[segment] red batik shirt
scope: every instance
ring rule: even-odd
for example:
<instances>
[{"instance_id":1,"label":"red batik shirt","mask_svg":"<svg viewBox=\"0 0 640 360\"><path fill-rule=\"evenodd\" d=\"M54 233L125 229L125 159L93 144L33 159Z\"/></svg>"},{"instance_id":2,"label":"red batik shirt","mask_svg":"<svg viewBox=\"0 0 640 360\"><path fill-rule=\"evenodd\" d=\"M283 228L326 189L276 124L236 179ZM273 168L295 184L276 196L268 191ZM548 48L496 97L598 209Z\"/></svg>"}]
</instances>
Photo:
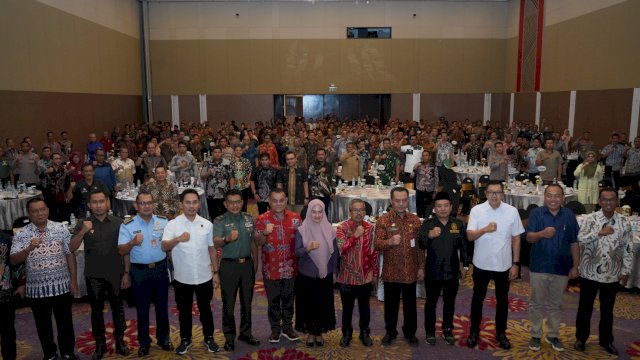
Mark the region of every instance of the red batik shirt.
<instances>
[{"instance_id":1,"label":"red batik shirt","mask_svg":"<svg viewBox=\"0 0 640 360\"><path fill-rule=\"evenodd\" d=\"M372 233L373 229L373 225L365 221L361 222L365 232L358 239L354 235L357 225L351 218L338 225L336 232L337 242L340 253L340 266L336 280L340 283L350 285L361 285L371 283L373 279L378 277L378 266L377 251L374 250Z\"/></svg>"},{"instance_id":2,"label":"red batik shirt","mask_svg":"<svg viewBox=\"0 0 640 360\"><path fill-rule=\"evenodd\" d=\"M274 211L269 211L259 216L256 222L256 230L260 232L264 231L266 225L270 223L274 224L274 229L270 234L265 236L266 241L262 247L262 256L263 278L270 280L291 279L296 278L298 260L294 253L295 247L295 234L298 228L302 223L301 217L296 213L285 209L283 219L278 219Z\"/></svg>"}]
</instances>

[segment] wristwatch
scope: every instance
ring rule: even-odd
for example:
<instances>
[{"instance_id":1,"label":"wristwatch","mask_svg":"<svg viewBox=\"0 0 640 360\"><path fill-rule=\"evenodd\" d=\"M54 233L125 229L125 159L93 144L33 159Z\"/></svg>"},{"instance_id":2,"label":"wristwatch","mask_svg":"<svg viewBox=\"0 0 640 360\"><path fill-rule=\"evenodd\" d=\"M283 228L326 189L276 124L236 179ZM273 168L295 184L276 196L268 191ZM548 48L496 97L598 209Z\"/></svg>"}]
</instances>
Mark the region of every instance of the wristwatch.
<instances>
[{"instance_id":1,"label":"wristwatch","mask_svg":"<svg viewBox=\"0 0 640 360\"><path fill-rule=\"evenodd\" d=\"M515 261L514 263L513 261L513 265L520 266L520 262L519 261Z\"/></svg>"}]
</instances>

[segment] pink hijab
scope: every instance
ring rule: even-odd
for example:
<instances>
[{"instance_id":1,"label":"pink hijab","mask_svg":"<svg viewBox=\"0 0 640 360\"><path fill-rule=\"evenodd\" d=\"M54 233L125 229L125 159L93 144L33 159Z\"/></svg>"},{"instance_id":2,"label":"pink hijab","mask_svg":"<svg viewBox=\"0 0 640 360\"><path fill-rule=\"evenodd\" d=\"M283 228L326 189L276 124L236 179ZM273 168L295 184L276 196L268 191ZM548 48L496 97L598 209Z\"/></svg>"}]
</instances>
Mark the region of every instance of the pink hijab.
<instances>
[{"instance_id":1,"label":"pink hijab","mask_svg":"<svg viewBox=\"0 0 640 360\"><path fill-rule=\"evenodd\" d=\"M305 249L311 241L318 241L320 245L318 249L312 251L308 254L318 269L320 278L327 277L327 266L333 252L333 244L336 234L334 229L327 219L324 209L324 203L320 200L316 199L309 202L305 219L302 224L298 229L301 235ZM317 206L322 207L323 218L320 223L316 223L312 220L311 210Z\"/></svg>"}]
</instances>

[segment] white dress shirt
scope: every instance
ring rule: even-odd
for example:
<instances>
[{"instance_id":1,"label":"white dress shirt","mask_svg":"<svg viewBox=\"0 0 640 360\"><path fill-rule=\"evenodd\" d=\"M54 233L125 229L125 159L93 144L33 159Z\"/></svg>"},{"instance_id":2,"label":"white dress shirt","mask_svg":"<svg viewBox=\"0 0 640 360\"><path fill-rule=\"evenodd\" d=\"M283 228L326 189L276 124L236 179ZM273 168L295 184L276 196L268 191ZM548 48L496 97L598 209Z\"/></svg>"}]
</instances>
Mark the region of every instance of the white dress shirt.
<instances>
[{"instance_id":1,"label":"white dress shirt","mask_svg":"<svg viewBox=\"0 0 640 360\"><path fill-rule=\"evenodd\" d=\"M414 166L421 161L422 154L424 149L420 146L405 145L401 147L401 152L405 154L405 158L404 171L406 173L413 173Z\"/></svg>"},{"instance_id":2,"label":"white dress shirt","mask_svg":"<svg viewBox=\"0 0 640 360\"><path fill-rule=\"evenodd\" d=\"M517 236L525 232L520 218L516 208L506 203L502 202L498 208L494 210L486 200L485 202L476 206L471 209L467 230L478 230L493 222L497 223L497 231L490 233L486 233L475 240L473 260L474 266L483 270L503 272L508 270L512 265L512 237Z\"/></svg>"},{"instance_id":3,"label":"white dress shirt","mask_svg":"<svg viewBox=\"0 0 640 360\"><path fill-rule=\"evenodd\" d=\"M184 284L195 285L204 283L212 279L211 262L208 248L214 246L213 241L213 226L211 222L197 215L192 223L183 214L168 222L164 230L162 241L167 241L180 236L183 232L187 232L191 235L188 241L178 243L171 251L171 255L174 267L174 276L177 281Z\"/></svg>"}]
</instances>

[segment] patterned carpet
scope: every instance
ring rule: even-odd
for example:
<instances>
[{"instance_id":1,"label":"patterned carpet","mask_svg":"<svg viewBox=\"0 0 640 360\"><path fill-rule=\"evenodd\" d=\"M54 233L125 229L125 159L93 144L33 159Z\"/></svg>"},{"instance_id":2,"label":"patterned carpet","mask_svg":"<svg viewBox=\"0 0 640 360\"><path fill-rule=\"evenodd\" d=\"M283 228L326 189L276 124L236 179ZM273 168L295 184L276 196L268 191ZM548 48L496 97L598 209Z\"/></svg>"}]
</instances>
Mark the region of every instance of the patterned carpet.
<instances>
[{"instance_id":1,"label":"patterned carpet","mask_svg":"<svg viewBox=\"0 0 640 360\"><path fill-rule=\"evenodd\" d=\"M472 293L470 276L462 282L456 303L456 315L454 320L456 344L448 347L440 337L435 346L429 346L424 341L423 315L424 299L418 299L418 337L422 340L418 348L411 348L401 337L388 347L381 347L380 340L384 334L383 303L372 297L372 333L375 343L374 347L364 347L357 339L357 333L350 347L342 349L338 344L342 333L338 329L327 334L325 347L308 348L302 343L289 341L283 338L279 344L268 344L269 327L267 319L267 301L261 280L257 282L253 306L253 323L254 335L262 341L261 347L252 347L237 341L235 352L212 355L206 352L202 343L202 331L198 318L198 311L194 304L193 314L194 318L193 335L194 345L185 356L164 352L157 346L152 347L150 358L157 359L389 359L397 360L434 358L439 359L474 359L491 358L514 359L613 359L597 345L597 335L591 335L585 354L571 349L574 340L575 322L579 292L579 286L569 286L565 295L565 308L559 336L567 348L565 352L557 353L544 342L539 352L530 351L527 346L529 341L528 296L530 290L525 269L523 281L512 283L509 299L509 316L507 333L514 347L508 351L498 348L495 338L495 325L493 319L496 305L493 290L489 290L485 303L483 320L479 346L472 350L467 348L464 342L470 325L469 314ZM640 295L621 291L616 300L614 327L615 343L621 353L619 357L640 359ZM30 308L19 309L16 319L19 359L41 359L42 355ZM84 359L90 358L95 346L90 329L90 309L87 303L74 303L73 312L78 354ZM137 347L135 309L127 308L126 313L128 326L126 336L134 351L130 358L136 358ZM215 339L220 346L224 342L222 334L218 329L221 325L221 306L220 297L217 293L212 304L216 329ZM178 319L171 289L170 300L170 317L173 345L179 344ZM341 323L341 307L339 295L336 291L335 298L337 322ZM597 332L599 315L597 302L592 321L592 330ZM113 352L113 338L108 335L109 348ZM353 324L357 327L358 314L356 309ZM110 321L111 315L106 311L104 320ZM110 333L113 328L111 322L107 326ZM438 314L442 314L440 301ZM152 327L151 331L152 337L156 329ZM439 332L440 320L436 326ZM115 355L109 357L120 358Z\"/></svg>"}]
</instances>

